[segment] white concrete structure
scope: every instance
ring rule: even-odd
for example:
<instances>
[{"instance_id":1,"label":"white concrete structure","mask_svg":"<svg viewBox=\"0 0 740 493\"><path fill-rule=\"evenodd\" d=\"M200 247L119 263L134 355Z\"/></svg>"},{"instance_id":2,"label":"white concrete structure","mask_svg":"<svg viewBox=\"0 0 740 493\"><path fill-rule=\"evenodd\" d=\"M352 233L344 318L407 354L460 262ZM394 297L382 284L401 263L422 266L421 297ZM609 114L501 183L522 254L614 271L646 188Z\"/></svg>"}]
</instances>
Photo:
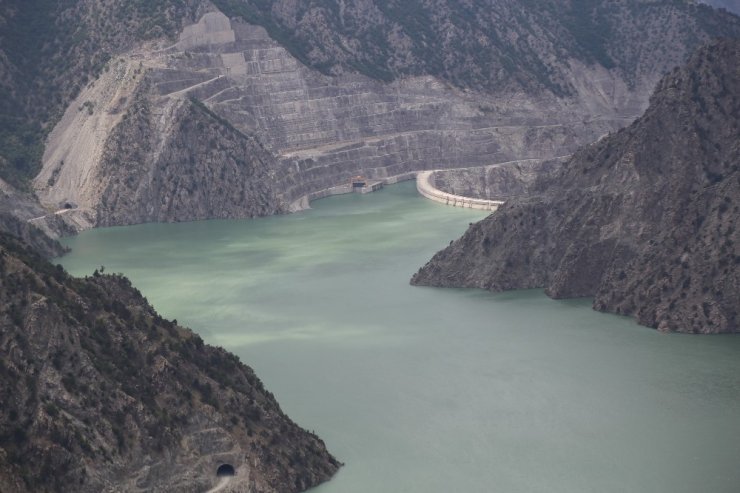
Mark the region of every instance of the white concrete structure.
<instances>
[{"instance_id":1,"label":"white concrete structure","mask_svg":"<svg viewBox=\"0 0 740 493\"><path fill-rule=\"evenodd\" d=\"M421 195L433 201L456 207L468 208L482 210L494 211L505 202L501 201L480 199L450 194L442 191L436 188L433 180L435 171L422 171L417 174L416 181L417 189Z\"/></svg>"}]
</instances>

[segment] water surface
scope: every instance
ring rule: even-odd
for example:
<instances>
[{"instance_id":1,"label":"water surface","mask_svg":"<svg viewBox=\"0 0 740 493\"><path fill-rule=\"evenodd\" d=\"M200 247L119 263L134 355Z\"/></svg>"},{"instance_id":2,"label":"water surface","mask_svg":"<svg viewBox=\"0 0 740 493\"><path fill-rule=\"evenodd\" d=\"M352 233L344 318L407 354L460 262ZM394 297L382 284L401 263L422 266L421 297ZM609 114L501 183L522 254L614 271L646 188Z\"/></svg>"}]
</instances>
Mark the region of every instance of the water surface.
<instances>
[{"instance_id":1,"label":"water surface","mask_svg":"<svg viewBox=\"0 0 740 493\"><path fill-rule=\"evenodd\" d=\"M333 481L315 490L319 493L580 492L740 492L740 337L661 335L627 319L593 312L588 301L552 301L537 290L493 295L482 291L415 288L408 285L409 276L435 252L483 216L480 212L450 208L419 198L410 182L372 194L341 196L314 202L312 210L298 214L247 221L217 221L146 225L90 231L67 241L74 251L61 261L73 274L89 274L97 267L127 274L161 314L196 329L206 341L226 347L254 368L293 420L318 433L345 466Z\"/></svg>"}]
</instances>

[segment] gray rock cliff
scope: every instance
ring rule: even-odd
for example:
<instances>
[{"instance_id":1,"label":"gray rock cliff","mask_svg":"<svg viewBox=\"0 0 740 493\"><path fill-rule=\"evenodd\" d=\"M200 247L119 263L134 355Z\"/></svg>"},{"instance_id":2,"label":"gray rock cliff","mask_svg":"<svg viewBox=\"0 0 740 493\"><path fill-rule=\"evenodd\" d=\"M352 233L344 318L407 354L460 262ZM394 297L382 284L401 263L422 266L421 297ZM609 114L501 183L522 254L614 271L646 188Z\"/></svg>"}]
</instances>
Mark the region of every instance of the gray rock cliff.
<instances>
[{"instance_id":1,"label":"gray rock cliff","mask_svg":"<svg viewBox=\"0 0 740 493\"><path fill-rule=\"evenodd\" d=\"M286 208L276 195L274 179L271 175L276 160L255 139L247 136L213 113L196 99L175 101L169 109L172 127L167 133L158 133L156 120L161 117L152 111L153 104L144 95L136 94L136 100L106 143L98 172L101 183L106 183L97 208L97 225L103 226L147 222L264 216L284 212Z\"/></svg>"},{"instance_id":2,"label":"gray rock cliff","mask_svg":"<svg viewBox=\"0 0 740 493\"><path fill-rule=\"evenodd\" d=\"M471 227L458 241L439 253L412 278L413 285L477 287L496 291L514 289L544 287L548 295L556 298L593 296L596 309L635 317L640 323L663 330L697 333L739 332L740 317L740 173L740 42L725 40L700 49L683 68L674 70L660 82L644 115L627 128L581 150L559 170L538 180L530 196L511 200L496 213Z\"/></svg>"}]
</instances>

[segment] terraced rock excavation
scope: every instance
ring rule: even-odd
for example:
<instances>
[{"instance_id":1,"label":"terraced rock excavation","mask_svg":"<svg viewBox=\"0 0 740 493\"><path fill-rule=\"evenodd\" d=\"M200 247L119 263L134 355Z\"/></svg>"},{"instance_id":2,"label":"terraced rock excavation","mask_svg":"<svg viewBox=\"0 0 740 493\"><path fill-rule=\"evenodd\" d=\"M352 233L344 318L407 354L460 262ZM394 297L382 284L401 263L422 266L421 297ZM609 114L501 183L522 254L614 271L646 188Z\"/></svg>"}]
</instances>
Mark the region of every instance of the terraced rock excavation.
<instances>
[{"instance_id":1,"label":"terraced rock excavation","mask_svg":"<svg viewBox=\"0 0 740 493\"><path fill-rule=\"evenodd\" d=\"M211 12L183 31L177 43L169 46L149 46L112 59L103 75L83 90L49 137L42 170L33 183L43 205L52 213L44 220L51 229L61 219L73 229L146 222L260 216L305 208L312 199L358 175L386 183L414 176L420 170L484 166L512 160L545 159L569 153L579 146L626 124L644 108L645 101L639 88L629 90L618 77L599 67L583 67L573 85L583 93L566 100L549 95L485 94L460 90L430 76L405 78L385 84L354 73L330 77L305 67L268 36L263 28L232 20L219 12Z\"/></svg>"}]
</instances>

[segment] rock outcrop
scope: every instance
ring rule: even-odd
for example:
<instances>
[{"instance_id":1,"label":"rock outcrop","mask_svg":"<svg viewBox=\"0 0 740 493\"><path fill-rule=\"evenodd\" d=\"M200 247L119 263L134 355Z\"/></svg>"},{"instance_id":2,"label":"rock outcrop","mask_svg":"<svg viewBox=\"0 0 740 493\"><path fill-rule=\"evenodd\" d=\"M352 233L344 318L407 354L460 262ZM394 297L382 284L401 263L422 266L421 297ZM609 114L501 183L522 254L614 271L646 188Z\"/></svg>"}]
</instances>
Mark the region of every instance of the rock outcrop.
<instances>
[{"instance_id":1,"label":"rock outcrop","mask_svg":"<svg viewBox=\"0 0 740 493\"><path fill-rule=\"evenodd\" d=\"M208 346L196 335L172 321L162 319L125 277L98 274L82 279L72 278L61 268L50 265L13 237L0 232L0 401L0 490L17 493L62 491L93 492L124 492L147 491L202 492L217 484L216 469L226 462L237 469L227 491L287 493L302 491L329 479L340 466L317 437L296 426L284 413L250 368L222 349Z\"/></svg>"},{"instance_id":2,"label":"rock outcrop","mask_svg":"<svg viewBox=\"0 0 740 493\"><path fill-rule=\"evenodd\" d=\"M514 160L547 159L572 153L579 146L625 125L644 110L649 92L663 70L682 60L690 46L719 32L740 37L740 21L729 14L667 2L646 6L606 3L590 14L580 12L564 17L545 0L546 10L526 8L527 23L508 2L494 9L515 30L532 21L547 41L540 45L520 33L503 33L487 48L494 56L483 65L487 73L500 63L501 83L492 87L462 78L462 69L475 66L465 54L479 41L464 43L457 51L461 65L450 58L449 69L439 70L420 61L421 52L410 54L392 43L393 58L400 63L388 83L374 65L358 61L356 51L367 44L362 29L357 40L346 39L350 57L338 57L333 65L322 64L323 50L335 51L335 37L314 38L319 32L344 32L333 16L326 17L331 2L312 6L312 19L322 25L318 32L304 30L304 9L279 2L270 7L257 2L214 2L232 17L213 10L182 30L176 42L147 43L112 58L98 79L84 87L49 136L41 170L33 183L42 203L71 228L220 217L248 217L304 208L308 199L359 174L379 180L410 178L416 171L490 165ZM607 62L584 50L579 27L604 18L618 42L610 40ZM450 4L435 13L429 29L458 33L443 19L471 21ZM362 12L380 8L365 0L346 5L341 17L351 23ZM652 30L644 23L671 17L670 29ZM381 33L395 22L388 12L367 22L382 24ZM293 26L300 48L285 37L281 26ZM567 42L554 43L550 30L562 33ZM419 36L405 27L398 31L401 38ZM189 2L186 12L201 12L205 7ZM418 13L435 11L425 2L419 2ZM511 59L515 44L523 57ZM484 22L494 23L488 8Z\"/></svg>"},{"instance_id":3,"label":"rock outcrop","mask_svg":"<svg viewBox=\"0 0 740 493\"><path fill-rule=\"evenodd\" d=\"M704 47L693 56L686 67L672 71L659 84L644 115L631 126L578 151L564 167L537 181L533 196L511 200L496 213L471 227L458 241L439 253L411 279L414 285L477 287L496 291L512 289L544 287L548 295L557 298L593 296L596 309L635 317L640 323L666 331L708 333L739 332L740 266L740 138L740 42L726 40Z\"/></svg>"},{"instance_id":4,"label":"rock outcrop","mask_svg":"<svg viewBox=\"0 0 740 493\"><path fill-rule=\"evenodd\" d=\"M127 113L128 122L117 127L106 144L98 172L98 183L106 184L95 207L96 225L103 226L137 223L271 215L285 211L285 205L278 199L273 174L276 159L254 139L247 136L213 113L196 99L190 100L175 99L166 107L169 129L163 131L159 126L162 122L161 115L153 114L151 101L137 93L134 103Z\"/></svg>"},{"instance_id":5,"label":"rock outcrop","mask_svg":"<svg viewBox=\"0 0 740 493\"><path fill-rule=\"evenodd\" d=\"M37 218L46 218L48 211L44 210L30 193L19 191L0 178L0 232L7 233L21 239L38 253L46 257L52 257L62 255L66 250L59 242L54 239L58 236L55 232L38 228L34 223Z\"/></svg>"}]
</instances>

